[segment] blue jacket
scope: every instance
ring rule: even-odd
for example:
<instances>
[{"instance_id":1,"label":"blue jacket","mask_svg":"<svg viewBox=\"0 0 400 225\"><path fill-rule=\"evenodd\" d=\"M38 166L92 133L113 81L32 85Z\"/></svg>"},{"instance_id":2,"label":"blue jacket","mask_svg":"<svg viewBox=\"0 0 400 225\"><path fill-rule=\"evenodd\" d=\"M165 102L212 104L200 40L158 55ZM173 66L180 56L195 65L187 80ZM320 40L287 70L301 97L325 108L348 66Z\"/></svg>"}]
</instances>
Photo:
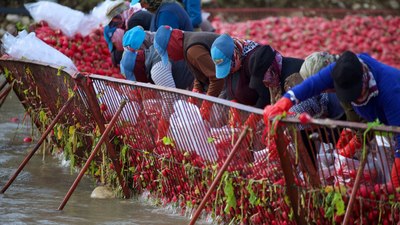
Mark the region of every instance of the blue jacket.
<instances>
[{"instance_id":1,"label":"blue jacket","mask_svg":"<svg viewBox=\"0 0 400 225\"><path fill-rule=\"evenodd\" d=\"M185 10L182 6L175 2L166 2L161 4L155 13L152 20L150 28L150 31L156 32L158 28L159 27L163 25L168 25L173 28L182 30L187 31L193 31L193 27L190 19L189 16Z\"/></svg>"},{"instance_id":2,"label":"blue jacket","mask_svg":"<svg viewBox=\"0 0 400 225\"><path fill-rule=\"evenodd\" d=\"M183 4L185 9L189 16L193 27L197 29L200 25L202 21L201 4L201 0L183 0Z\"/></svg>"},{"instance_id":3,"label":"blue jacket","mask_svg":"<svg viewBox=\"0 0 400 225\"><path fill-rule=\"evenodd\" d=\"M400 70L379 62L367 54L364 53L357 56L363 60L366 65L368 66L376 81L379 93L377 96L371 98L367 104L363 106L353 106L355 112L369 122L375 121L377 118L383 124L391 126L400 126ZM334 88L333 81L331 73L336 63L332 63L291 90L298 101L302 101L320 93L326 90ZM396 158L400 158L400 135L397 135L397 145L395 155ZM290 95L287 93L283 96L290 99Z\"/></svg>"}]
</instances>

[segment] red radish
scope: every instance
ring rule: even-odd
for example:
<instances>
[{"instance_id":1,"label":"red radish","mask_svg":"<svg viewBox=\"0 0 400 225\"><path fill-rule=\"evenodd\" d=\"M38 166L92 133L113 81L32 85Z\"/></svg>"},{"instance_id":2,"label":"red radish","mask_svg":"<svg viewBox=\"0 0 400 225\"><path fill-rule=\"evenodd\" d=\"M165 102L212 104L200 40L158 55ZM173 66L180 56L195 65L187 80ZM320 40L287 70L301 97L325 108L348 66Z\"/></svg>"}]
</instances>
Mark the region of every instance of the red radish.
<instances>
[{"instance_id":1,"label":"red radish","mask_svg":"<svg viewBox=\"0 0 400 225\"><path fill-rule=\"evenodd\" d=\"M309 114L305 113L301 113L299 117L299 118L301 124L306 124L310 122L312 118Z\"/></svg>"},{"instance_id":2,"label":"red radish","mask_svg":"<svg viewBox=\"0 0 400 225\"><path fill-rule=\"evenodd\" d=\"M19 118L17 117L13 117L9 120L14 123L18 123L19 122Z\"/></svg>"},{"instance_id":3,"label":"red radish","mask_svg":"<svg viewBox=\"0 0 400 225\"><path fill-rule=\"evenodd\" d=\"M106 104L102 103L100 106L100 110L103 112L107 111L108 108L107 108Z\"/></svg>"},{"instance_id":4,"label":"red radish","mask_svg":"<svg viewBox=\"0 0 400 225\"><path fill-rule=\"evenodd\" d=\"M26 137L22 140L26 143L28 143L32 142L32 138L30 137Z\"/></svg>"}]
</instances>

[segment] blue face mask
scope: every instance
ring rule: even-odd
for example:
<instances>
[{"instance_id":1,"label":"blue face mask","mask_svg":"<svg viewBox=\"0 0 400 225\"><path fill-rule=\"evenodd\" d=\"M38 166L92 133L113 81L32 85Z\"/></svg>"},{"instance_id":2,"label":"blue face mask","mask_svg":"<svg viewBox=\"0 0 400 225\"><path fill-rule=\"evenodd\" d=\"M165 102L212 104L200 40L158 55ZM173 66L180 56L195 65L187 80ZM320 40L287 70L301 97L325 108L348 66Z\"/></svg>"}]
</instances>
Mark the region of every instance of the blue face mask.
<instances>
[{"instance_id":1,"label":"blue face mask","mask_svg":"<svg viewBox=\"0 0 400 225\"><path fill-rule=\"evenodd\" d=\"M136 78L133 72L135 66L137 53L125 49L120 62L120 68L121 72L126 78L127 79L132 81L136 81Z\"/></svg>"}]
</instances>

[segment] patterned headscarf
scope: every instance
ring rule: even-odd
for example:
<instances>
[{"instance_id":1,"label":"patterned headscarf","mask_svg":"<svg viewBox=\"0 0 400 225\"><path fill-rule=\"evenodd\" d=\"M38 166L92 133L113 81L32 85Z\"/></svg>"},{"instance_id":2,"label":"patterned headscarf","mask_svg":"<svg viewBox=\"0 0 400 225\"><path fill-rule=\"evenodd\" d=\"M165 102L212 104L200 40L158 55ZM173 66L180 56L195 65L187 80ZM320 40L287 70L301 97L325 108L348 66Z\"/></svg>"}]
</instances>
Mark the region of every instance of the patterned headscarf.
<instances>
[{"instance_id":1,"label":"patterned headscarf","mask_svg":"<svg viewBox=\"0 0 400 225\"><path fill-rule=\"evenodd\" d=\"M330 54L326 52L314 52L305 58L305 60L300 70L300 74L303 79L307 79L311 75L315 74L323 68L333 62L336 61L336 56Z\"/></svg>"},{"instance_id":2,"label":"patterned headscarf","mask_svg":"<svg viewBox=\"0 0 400 225\"><path fill-rule=\"evenodd\" d=\"M145 0L148 4L149 5L146 9L149 11L154 13L154 12L158 10L158 9L162 3L175 2L177 1L174 0Z\"/></svg>"},{"instance_id":3,"label":"patterned headscarf","mask_svg":"<svg viewBox=\"0 0 400 225\"><path fill-rule=\"evenodd\" d=\"M237 38L233 38L235 46L234 52L232 60L231 69L230 73L233 73L239 70L242 64L242 60L246 57L249 52L256 48L256 47L260 45L256 42L250 40Z\"/></svg>"},{"instance_id":4,"label":"patterned headscarf","mask_svg":"<svg viewBox=\"0 0 400 225\"><path fill-rule=\"evenodd\" d=\"M273 87L280 87L280 79L282 67L282 61L283 57L277 50L273 49L275 53L275 59L273 60L271 65L266 72L264 76L263 83L264 81L265 86L270 88Z\"/></svg>"}]
</instances>

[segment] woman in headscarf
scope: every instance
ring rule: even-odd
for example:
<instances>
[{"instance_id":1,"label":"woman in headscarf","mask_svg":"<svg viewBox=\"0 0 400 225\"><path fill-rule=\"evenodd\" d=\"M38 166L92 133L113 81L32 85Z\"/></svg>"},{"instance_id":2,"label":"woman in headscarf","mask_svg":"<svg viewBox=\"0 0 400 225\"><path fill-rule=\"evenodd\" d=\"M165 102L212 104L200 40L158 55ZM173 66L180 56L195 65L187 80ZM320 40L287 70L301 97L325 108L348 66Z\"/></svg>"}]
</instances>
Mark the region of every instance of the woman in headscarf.
<instances>
[{"instance_id":1,"label":"woman in headscarf","mask_svg":"<svg viewBox=\"0 0 400 225\"><path fill-rule=\"evenodd\" d=\"M167 65L163 64L160 57L155 50L153 45L151 45L147 48L141 48L145 40L146 33L142 27L138 26L126 32L123 38L123 43L125 50L121 64L121 71L129 80L145 82L151 81L158 85L168 87L184 89L188 89L192 87L193 81L194 78L186 64L183 60L179 61L168 61Z\"/></svg>"},{"instance_id":2,"label":"woman in headscarf","mask_svg":"<svg viewBox=\"0 0 400 225\"><path fill-rule=\"evenodd\" d=\"M303 59L288 57L284 56L278 51L270 46L260 51L255 52L249 60L250 73L252 76L252 80L249 87L254 89L258 86L263 85L269 89L270 97L270 103L273 104L285 93L284 88L284 83L286 78L292 74L300 71L300 69L304 61Z\"/></svg>"},{"instance_id":3,"label":"woman in headscarf","mask_svg":"<svg viewBox=\"0 0 400 225\"><path fill-rule=\"evenodd\" d=\"M103 31L105 39L108 45L109 52L110 52L113 65L118 66L122 57L123 51L122 39L126 30L138 25L143 27L147 30L149 29L152 17L151 13L143 10L139 7L130 7L128 2L119 0L111 2L107 9L106 17L108 18L108 22Z\"/></svg>"},{"instance_id":4,"label":"woman in headscarf","mask_svg":"<svg viewBox=\"0 0 400 225\"><path fill-rule=\"evenodd\" d=\"M380 62L365 53L357 55L350 51L346 51L340 55L337 61L325 67L321 70L290 90L279 100L273 106L267 106L264 110L264 119L267 124L270 118L289 110L292 106L324 91L329 90L335 91L340 101L350 103L357 114L366 120L372 122L378 120L386 125L395 126L400 126L400 70ZM395 161L392 167L392 184L396 187L400 187L400 134L395 135L397 144L394 153Z\"/></svg>"},{"instance_id":5,"label":"woman in headscarf","mask_svg":"<svg viewBox=\"0 0 400 225\"><path fill-rule=\"evenodd\" d=\"M319 95L328 97L327 100L328 106L327 108L329 113L327 118L338 119L344 119L351 122L365 122L354 110L350 103L339 101L335 93L329 92L331 93L323 93ZM337 55L332 55L326 52L315 52L306 57L305 61L302 66L300 70L300 74L304 80L316 73L323 68L336 61L339 56ZM343 129L337 142L336 146L338 153L346 157L351 157L355 154L356 150L361 148L361 139L362 133L358 132L356 134L352 131L348 129ZM345 117L335 117L334 115L344 110ZM298 106L304 104L302 103L295 105L291 109ZM319 96L316 96L311 98L313 99ZM307 102L310 100L306 100L303 102ZM310 114L314 117L314 115ZM294 87L295 85L291 86Z\"/></svg>"}]
</instances>

